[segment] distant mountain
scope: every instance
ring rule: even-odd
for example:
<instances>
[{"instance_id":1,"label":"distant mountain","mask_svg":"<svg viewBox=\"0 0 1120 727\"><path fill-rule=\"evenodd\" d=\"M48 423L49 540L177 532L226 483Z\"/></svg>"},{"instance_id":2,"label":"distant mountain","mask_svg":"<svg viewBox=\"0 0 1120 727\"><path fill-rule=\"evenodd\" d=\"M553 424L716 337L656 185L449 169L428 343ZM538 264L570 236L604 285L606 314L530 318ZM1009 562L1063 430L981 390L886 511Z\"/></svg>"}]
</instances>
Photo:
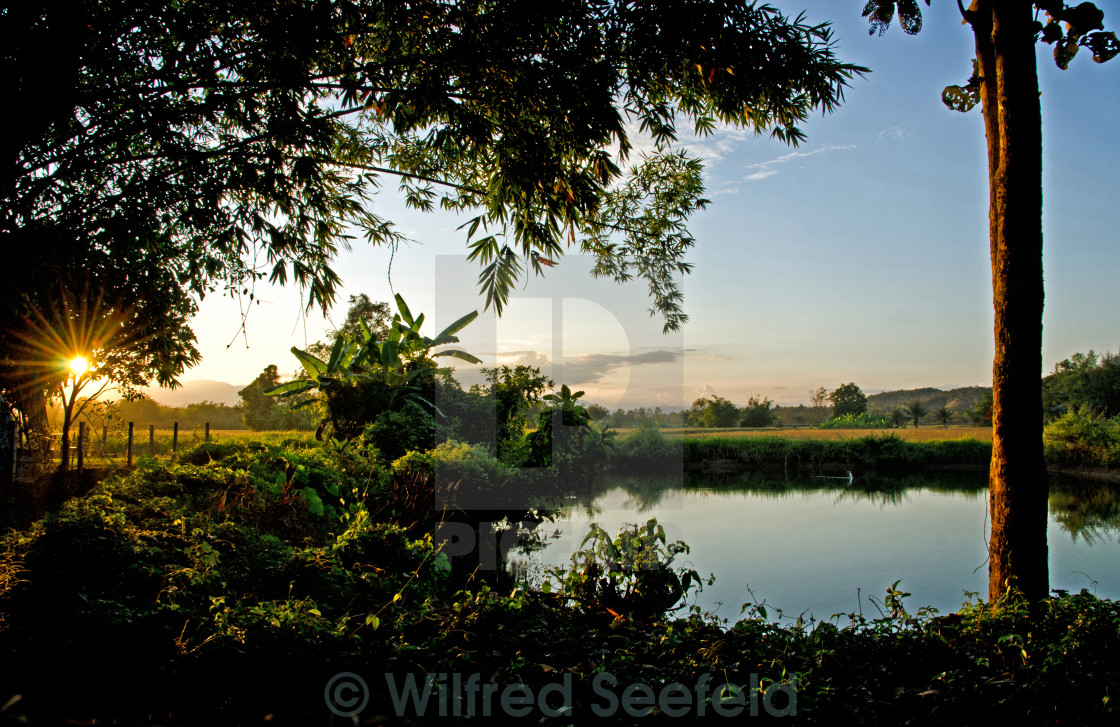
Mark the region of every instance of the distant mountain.
<instances>
[{"instance_id":1,"label":"distant mountain","mask_svg":"<svg viewBox=\"0 0 1120 727\"><path fill-rule=\"evenodd\" d=\"M144 390L147 395L161 405L173 407L182 407L190 404L208 401L232 406L241 403L238 393L246 385L236 385L221 381L209 380L189 380L183 382L182 386L176 389L167 389L156 387L151 387Z\"/></svg>"},{"instance_id":2,"label":"distant mountain","mask_svg":"<svg viewBox=\"0 0 1120 727\"><path fill-rule=\"evenodd\" d=\"M931 412L946 406L956 411L964 412L975 407L987 393L991 391L990 387L975 386L958 388L946 391L934 388L926 388L892 391L869 395L867 399L868 412L872 414L888 414L897 408L901 408L914 401L921 401Z\"/></svg>"}]
</instances>

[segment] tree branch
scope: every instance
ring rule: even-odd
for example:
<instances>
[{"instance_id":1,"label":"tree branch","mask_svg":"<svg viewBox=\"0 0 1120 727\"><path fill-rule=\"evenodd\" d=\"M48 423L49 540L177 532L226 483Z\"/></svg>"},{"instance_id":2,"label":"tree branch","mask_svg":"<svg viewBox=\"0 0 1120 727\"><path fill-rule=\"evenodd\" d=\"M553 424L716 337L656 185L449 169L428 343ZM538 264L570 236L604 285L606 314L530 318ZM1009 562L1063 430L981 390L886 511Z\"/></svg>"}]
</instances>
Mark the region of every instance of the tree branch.
<instances>
[{"instance_id":1,"label":"tree branch","mask_svg":"<svg viewBox=\"0 0 1120 727\"><path fill-rule=\"evenodd\" d=\"M445 186L476 195L485 195L482 190L464 185L419 174L400 171L381 167L341 161L322 157L313 156L312 159L319 162L379 173L389 174L407 178L413 178L439 185Z\"/></svg>"}]
</instances>

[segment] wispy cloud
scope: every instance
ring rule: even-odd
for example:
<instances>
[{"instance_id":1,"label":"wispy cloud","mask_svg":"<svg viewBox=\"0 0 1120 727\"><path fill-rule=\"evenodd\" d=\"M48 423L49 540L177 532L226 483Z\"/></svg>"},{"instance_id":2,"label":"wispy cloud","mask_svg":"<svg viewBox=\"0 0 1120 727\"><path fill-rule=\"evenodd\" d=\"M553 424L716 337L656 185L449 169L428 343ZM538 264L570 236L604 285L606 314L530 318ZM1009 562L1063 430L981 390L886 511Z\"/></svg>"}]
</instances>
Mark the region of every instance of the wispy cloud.
<instances>
[{"instance_id":1,"label":"wispy cloud","mask_svg":"<svg viewBox=\"0 0 1120 727\"><path fill-rule=\"evenodd\" d=\"M562 381L556 382L574 385L601 383L608 375L620 368L676 362L681 356L683 352L663 349L653 349L632 354L589 354L565 357L563 364ZM511 366L524 365L547 370L553 363L547 355L533 350L502 350L504 351L475 353L485 361L492 359L495 363L482 365L504 365ZM464 376L470 378L472 374L479 382L482 378L475 372L464 371Z\"/></svg>"},{"instance_id":2,"label":"wispy cloud","mask_svg":"<svg viewBox=\"0 0 1120 727\"><path fill-rule=\"evenodd\" d=\"M756 137L753 131L732 125L719 123L710 134L703 136L695 135L691 122L683 116L678 116L675 120L677 128L678 138L672 147L687 150L690 154L703 160L706 168L716 164L744 143ZM627 163L632 164L639 160L642 153L649 154L656 152L656 145L653 139L647 132L643 132L637 122L631 121L626 124L626 132L632 147ZM617 159L617 147L613 152Z\"/></svg>"},{"instance_id":3,"label":"wispy cloud","mask_svg":"<svg viewBox=\"0 0 1120 727\"><path fill-rule=\"evenodd\" d=\"M856 145L849 144L847 145L826 145L812 151L795 151L767 161L746 165L745 170L756 170L745 176L743 180L756 181L778 174L780 166L792 161L817 155L828 152L856 149Z\"/></svg>"},{"instance_id":4,"label":"wispy cloud","mask_svg":"<svg viewBox=\"0 0 1120 727\"><path fill-rule=\"evenodd\" d=\"M894 126L881 130L878 134L878 138L894 141L901 141L909 138L914 135L914 130L901 126Z\"/></svg>"},{"instance_id":5,"label":"wispy cloud","mask_svg":"<svg viewBox=\"0 0 1120 727\"><path fill-rule=\"evenodd\" d=\"M659 349L628 355L606 354L591 354L567 358L564 363L563 376L564 382L570 384L579 384L598 383L607 375L619 368L675 362L680 355L680 351L663 350Z\"/></svg>"}]
</instances>

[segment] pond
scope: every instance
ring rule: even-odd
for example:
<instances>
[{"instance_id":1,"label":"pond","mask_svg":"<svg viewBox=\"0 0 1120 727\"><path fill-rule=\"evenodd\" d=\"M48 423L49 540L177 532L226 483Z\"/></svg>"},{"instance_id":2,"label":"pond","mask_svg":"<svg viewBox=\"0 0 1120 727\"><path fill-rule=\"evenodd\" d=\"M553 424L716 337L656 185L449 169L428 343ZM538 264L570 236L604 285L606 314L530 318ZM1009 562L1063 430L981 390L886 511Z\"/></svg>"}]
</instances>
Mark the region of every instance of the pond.
<instances>
[{"instance_id":1,"label":"pond","mask_svg":"<svg viewBox=\"0 0 1120 727\"><path fill-rule=\"evenodd\" d=\"M706 610L735 622L744 603L764 603L772 619L779 608L788 617L822 618L859 611L870 618L880 615L869 596L881 600L887 587L899 579L899 589L913 594L905 600L910 613L929 605L943 614L958 610L970 591L987 598L988 493L985 475L923 476L897 479L862 477L836 479L771 477L742 473L730 476L602 476L591 491L570 497L558 520L538 528L548 545L536 553L509 553L510 565L536 579L548 568L567 564L594 521L613 536L622 525L657 518L670 540L682 539L692 549L676 561L717 577L693 601ZM1077 592L1084 588L1101 597L1120 598L1120 489L1052 478L1048 538L1051 587Z\"/></svg>"}]
</instances>

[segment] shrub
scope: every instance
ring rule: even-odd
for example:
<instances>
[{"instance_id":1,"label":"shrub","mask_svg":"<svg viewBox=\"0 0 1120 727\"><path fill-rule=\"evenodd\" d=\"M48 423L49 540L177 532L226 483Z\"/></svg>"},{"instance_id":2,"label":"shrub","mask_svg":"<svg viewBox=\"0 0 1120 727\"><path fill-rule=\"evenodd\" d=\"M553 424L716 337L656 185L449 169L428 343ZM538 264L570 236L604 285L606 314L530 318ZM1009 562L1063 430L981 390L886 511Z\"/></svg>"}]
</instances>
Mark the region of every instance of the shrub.
<instances>
[{"instance_id":1,"label":"shrub","mask_svg":"<svg viewBox=\"0 0 1120 727\"><path fill-rule=\"evenodd\" d=\"M1047 460L1060 465L1113 467L1120 464L1120 417L1108 418L1098 414L1088 407L1081 407L1067 412L1044 427L1043 440Z\"/></svg>"},{"instance_id":2,"label":"shrub","mask_svg":"<svg viewBox=\"0 0 1120 727\"><path fill-rule=\"evenodd\" d=\"M612 462L629 467L651 466L655 467L674 462L680 462L683 458L683 444L681 440L670 440L664 437L659 428L651 423L644 423L618 443L611 458Z\"/></svg>"},{"instance_id":3,"label":"shrub","mask_svg":"<svg viewBox=\"0 0 1120 727\"><path fill-rule=\"evenodd\" d=\"M853 429L872 428L876 429L891 428L896 426L892 417L888 415L872 415L865 412L857 414L843 414L828 420L820 425L821 428L830 429Z\"/></svg>"}]
</instances>

